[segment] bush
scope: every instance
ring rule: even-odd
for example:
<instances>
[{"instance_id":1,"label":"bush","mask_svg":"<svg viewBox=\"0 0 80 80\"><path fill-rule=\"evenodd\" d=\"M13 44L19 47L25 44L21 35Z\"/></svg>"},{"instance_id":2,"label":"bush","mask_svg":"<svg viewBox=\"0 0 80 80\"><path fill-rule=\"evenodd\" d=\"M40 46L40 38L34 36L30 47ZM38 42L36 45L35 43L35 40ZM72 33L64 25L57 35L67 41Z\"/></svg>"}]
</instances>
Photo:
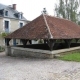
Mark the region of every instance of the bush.
<instances>
[{"instance_id":1,"label":"bush","mask_svg":"<svg viewBox=\"0 0 80 80\"><path fill-rule=\"evenodd\" d=\"M43 39L39 39L38 42L40 44L44 43L44 40Z\"/></svg>"},{"instance_id":2,"label":"bush","mask_svg":"<svg viewBox=\"0 0 80 80\"><path fill-rule=\"evenodd\" d=\"M6 51L5 50L5 48L0 46L0 52Z\"/></svg>"},{"instance_id":3,"label":"bush","mask_svg":"<svg viewBox=\"0 0 80 80\"><path fill-rule=\"evenodd\" d=\"M1 37L5 37L10 33L5 33L5 32L1 34L3 36Z\"/></svg>"}]
</instances>

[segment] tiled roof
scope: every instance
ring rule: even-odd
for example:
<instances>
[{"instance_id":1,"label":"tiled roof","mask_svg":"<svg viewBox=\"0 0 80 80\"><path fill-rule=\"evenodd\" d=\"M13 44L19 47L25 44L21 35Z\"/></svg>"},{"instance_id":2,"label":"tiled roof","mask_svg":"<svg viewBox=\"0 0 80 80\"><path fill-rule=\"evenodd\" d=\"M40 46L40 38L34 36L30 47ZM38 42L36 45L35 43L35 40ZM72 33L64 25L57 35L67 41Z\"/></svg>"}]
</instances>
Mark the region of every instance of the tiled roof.
<instances>
[{"instance_id":1,"label":"tiled roof","mask_svg":"<svg viewBox=\"0 0 80 80\"><path fill-rule=\"evenodd\" d=\"M47 24L48 22L49 27L54 39L67 39L76 38L80 38L80 26L73 22L68 20L58 18L49 16L46 16Z\"/></svg>"},{"instance_id":2,"label":"tiled roof","mask_svg":"<svg viewBox=\"0 0 80 80\"><path fill-rule=\"evenodd\" d=\"M69 39L76 38L80 38L80 26L79 26L75 23L71 21L67 20L54 17L47 15L40 15L40 16L29 23L27 24L23 27L15 31L6 37L6 38L10 38L23 39Z\"/></svg>"},{"instance_id":3,"label":"tiled roof","mask_svg":"<svg viewBox=\"0 0 80 80\"><path fill-rule=\"evenodd\" d=\"M6 10L4 9L8 10L9 14L7 17L8 18L18 19L20 19L16 17L15 14L20 12L18 12L18 11L13 9L12 7L5 5L4 5L0 3L0 10ZM24 18L23 16L21 20L26 20L25 16ZM0 17L3 17L1 14ZM6 17L5 15L4 17Z\"/></svg>"}]
</instances>

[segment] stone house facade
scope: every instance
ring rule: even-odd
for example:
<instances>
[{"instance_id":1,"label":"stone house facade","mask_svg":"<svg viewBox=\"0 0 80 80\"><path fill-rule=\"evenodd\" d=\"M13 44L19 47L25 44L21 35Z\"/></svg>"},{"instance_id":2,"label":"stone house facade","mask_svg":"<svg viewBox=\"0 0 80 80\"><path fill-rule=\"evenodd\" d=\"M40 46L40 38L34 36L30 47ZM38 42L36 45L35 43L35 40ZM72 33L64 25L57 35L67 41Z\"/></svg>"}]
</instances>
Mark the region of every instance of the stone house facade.
<instances>
[{"instance_id":1,"label":"stone house facade","mask_svg":"<svg viewBox=\"0 0 80 80\"><path fill-rule=\"evenodd\" d=\"M8 6L1 4L0 5L0 46L4 46L5 45L5 41L3 36L2 38L2 33L11 33L16 30L20 28L29 22L28 21L25 17L24 17L22 12L18 12L16 9L16 4L13 4ZM12 43L10 44L15 44L13 43L18 42L19 44L19 42L17 39L16 41L14 40L10 42Z\"/></svg>"}]
</instances>

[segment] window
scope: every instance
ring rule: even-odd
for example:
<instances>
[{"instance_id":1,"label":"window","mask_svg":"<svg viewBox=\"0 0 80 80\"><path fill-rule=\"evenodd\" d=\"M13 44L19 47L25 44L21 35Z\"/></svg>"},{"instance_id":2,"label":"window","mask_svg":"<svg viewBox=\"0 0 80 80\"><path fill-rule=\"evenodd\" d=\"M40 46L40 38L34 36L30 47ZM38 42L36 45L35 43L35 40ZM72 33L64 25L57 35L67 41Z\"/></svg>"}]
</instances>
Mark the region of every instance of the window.
<instances>
[{"instance_id":1,"label":"window","mask_svg":"<svg viewBox=\"0 0 80 80\"><path fill-rule=\"evenodd\" d=\"M8 16L8 11L5 11L5 16Z\"/></svg>"},{"instance_id":2,"label":"window","mask_svg":"<svg viewBox=\"0 0 80 80\"><path fill-rule=\"evenodd\" d=\"M21 14L20 14L20 18L21 20L23 15Z\"/></svg>"},{"instance_id":3,"label":"window","mask_svg":"<svg viewBox=\"0 0 80 80\"><path fill-rule=\"evenodd\" d=\"M3 10L0 10L0 15L3 15Z\"/></svg>"},{"instance_id":4,"label":"window","mask_svg":"<svg viewBox=\"0 0 80 80\"><path fill-rule=\"evenodd\" d=\"M5 32L9 32L9 21L5 21L4 26L5 24Z\"/></svg>"},{"instance_id":5,"label":"window","mask_svg":"<svg viewBox=\"0 0 80 80\"><path fill-rule=\"evenodd\" d=\"M9 23L9 21L5 21L5 28L8 29Z\"/></svg>"},{"instance_id":6,"label":"window","mask_svg":"<svg viewBox=\"0 0 80 80\"><path fill-rule=\"evenodd\" d=\"M23 25L24 24L20 22L20 29Z\"/></svg>"}]
</instances>

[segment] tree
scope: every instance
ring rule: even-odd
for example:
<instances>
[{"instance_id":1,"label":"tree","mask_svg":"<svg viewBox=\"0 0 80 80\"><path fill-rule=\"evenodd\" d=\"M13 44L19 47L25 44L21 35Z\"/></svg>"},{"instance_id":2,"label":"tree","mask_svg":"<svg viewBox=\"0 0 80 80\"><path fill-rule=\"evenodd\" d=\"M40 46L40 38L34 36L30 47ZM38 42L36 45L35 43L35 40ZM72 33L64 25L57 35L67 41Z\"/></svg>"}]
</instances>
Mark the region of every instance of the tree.
<instances>
[{"instance_id":1,"label":"tree","mask_svg":"<svg viewBox=\"0 0 80 80\"><path fill-rule=\"evenodd\" d=\"M59 4L57 5L56 3L55 10L56 16L59 17L67 19L77 23L78 19L77 17L77 13L79 5L79 0L59 0Z\"/></svg>"}]
</instances>

